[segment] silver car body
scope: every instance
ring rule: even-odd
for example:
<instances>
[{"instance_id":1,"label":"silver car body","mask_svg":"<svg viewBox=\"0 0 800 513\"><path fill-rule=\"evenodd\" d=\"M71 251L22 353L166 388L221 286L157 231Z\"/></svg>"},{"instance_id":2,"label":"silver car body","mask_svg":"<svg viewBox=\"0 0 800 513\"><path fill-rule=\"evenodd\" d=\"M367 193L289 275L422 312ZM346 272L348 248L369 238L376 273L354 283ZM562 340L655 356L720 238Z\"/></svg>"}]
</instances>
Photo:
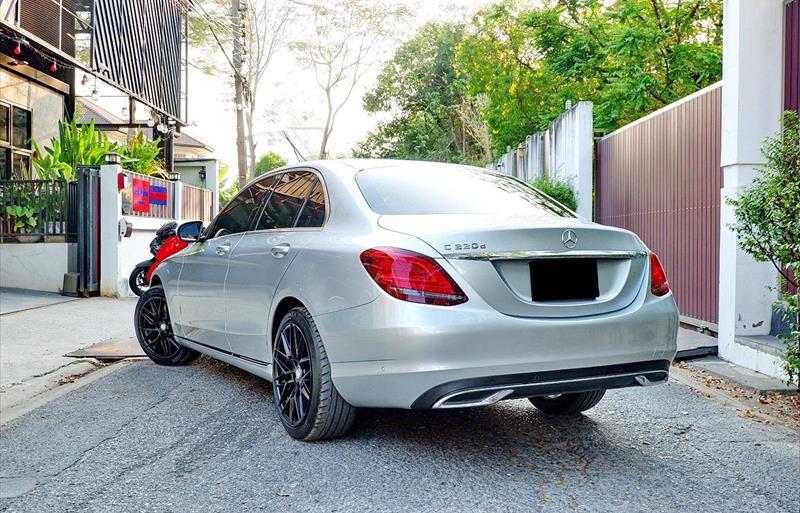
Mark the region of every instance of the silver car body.
<instances>
[{"instance_id":1,"label":"silver car body","mask_svg":"<svg viewBox=\"0 0 800 513\"><path fill-rule=\"evenodd\" d=\"M536 219L505 213L494 215L446 214L424 215L378 215L371 209L356 181L357 172L382 168L399 173L422 169L432 173L455 166L416 162L344 160L312 162L276 171L309 170L322 179L327 206L323 228L249 231L196 242L158 267L155 280L163 285L176 334L182 344L271 380L271 339L287 307L303 304L313 316L331 363L333 381L341 396L355 407L426 408L487 404L503 398L665 382L676 348L678 317L672 292L660 297L651 294L648 250L635 234L575 217ZM385 246L408 249L434 258L466 293L469 301L455 306L437 306L401 301L385 293L367 273L358 256L366 249ZM529 260L554 256L598 258L599 296L595 300L536 302L530 300ZM577 237L575 248L567 249L562 238Z\"/></svg>"}]
</instances>

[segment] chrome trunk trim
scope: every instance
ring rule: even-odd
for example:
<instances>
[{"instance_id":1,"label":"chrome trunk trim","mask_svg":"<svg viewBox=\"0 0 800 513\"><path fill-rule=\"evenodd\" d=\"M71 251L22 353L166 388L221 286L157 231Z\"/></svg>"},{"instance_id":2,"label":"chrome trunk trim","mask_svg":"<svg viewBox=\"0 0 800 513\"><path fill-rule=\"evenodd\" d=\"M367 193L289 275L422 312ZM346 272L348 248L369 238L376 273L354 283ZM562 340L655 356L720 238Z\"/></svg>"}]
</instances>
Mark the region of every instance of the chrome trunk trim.
<instances>
[{"instance_id":1,"label":"chrome trunk trim","mask_svg":"<svg viewBox=\"0 0 800 513\"><path fill-rule=\"evenodd\" d=\"M545 258L587 258L610 259L628 259L648 256L647 252L638 250L533 250L527 251L485 252L459 253L441 253L445 258L450 259L475 260L485 260L489 261L498 260L523 260Z\"/></svg>"}]
</instances>

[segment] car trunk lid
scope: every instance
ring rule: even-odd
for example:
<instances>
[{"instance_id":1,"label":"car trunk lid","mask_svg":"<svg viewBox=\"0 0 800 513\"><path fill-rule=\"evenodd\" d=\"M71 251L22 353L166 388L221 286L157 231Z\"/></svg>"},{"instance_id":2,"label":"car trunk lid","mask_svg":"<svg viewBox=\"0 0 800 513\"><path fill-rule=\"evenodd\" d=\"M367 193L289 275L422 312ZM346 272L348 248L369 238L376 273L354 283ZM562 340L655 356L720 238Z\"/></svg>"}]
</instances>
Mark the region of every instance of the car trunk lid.
<instances>
[{"instance_id":1,"label":"car trunk lid","mask_svg":"<svg viewBox=\"0 0 800 513\"><path fill-rule=\"evenodd\" d=\"M386 229L412 235L426 242L451 264L484 301L503 314L524 317L574 317L603 314L624 308L633 302L642 286L647 268L646 248L637 237L628 231L599 225L577 218L535 219L518 217L463 214L444 215L383 215L378 223Z\"/></svg>"}]
</instances>

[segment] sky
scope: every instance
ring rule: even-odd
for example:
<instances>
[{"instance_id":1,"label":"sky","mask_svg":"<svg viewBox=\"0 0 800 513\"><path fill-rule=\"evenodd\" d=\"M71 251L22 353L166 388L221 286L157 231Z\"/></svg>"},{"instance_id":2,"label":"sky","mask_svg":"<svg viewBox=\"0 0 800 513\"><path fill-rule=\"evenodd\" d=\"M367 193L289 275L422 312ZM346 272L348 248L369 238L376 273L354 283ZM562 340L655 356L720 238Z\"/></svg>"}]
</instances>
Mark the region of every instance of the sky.
<instances>
[{"instance_id":1,"label":"sky","mask_svg":"<svg viewBox=\"0 0 800 513\"><path fill-rule=\"evenodd\" d=\"M278 135L279 130L287 130L302 153L313 156L317 153L322 123L317 119L324 111L323 93L314 82L313 72L299 64L289 51L285 51L274 58L258 91L258 116L254 127L257 143L256 155L260 155L269 150L276 150L291 162L298 160L288 143ZM224 77L207 75L195 67L189 66L187 120L189 124L184 130L214 148L217 157L222 163L235 167L236 160L235 119L232 100L233 90ZM371 115L362 110L361 99L374 83L381 66L376 64L354 91L350 101L340 112L329 147L331 157L344 156L380 121L381 115ZM418 27L431 20L445 21L467 19L477 8L493 0L401 0L415 13L410 26L405 28L410 37ZM190 63L196 50L189 49ZM391 52L385 56L391 58Z\"/></svg>"}]
</instances>

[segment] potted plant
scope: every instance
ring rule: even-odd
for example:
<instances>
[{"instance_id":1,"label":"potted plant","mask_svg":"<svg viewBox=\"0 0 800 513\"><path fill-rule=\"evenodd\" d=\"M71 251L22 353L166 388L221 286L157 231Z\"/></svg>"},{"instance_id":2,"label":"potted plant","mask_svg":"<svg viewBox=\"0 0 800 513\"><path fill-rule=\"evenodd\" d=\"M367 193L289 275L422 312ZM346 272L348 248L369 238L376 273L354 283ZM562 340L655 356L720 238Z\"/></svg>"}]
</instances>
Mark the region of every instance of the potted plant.
<instances>
[{"instance_id":1,"label":"potted plant","mask_svg":"<svg viewBox=\"0 0 800 513\"><path fill-rule=\"evenodd\" d=\"M41 241L42 234L29 233L36 229L38 225L38 209L29 198L23 196L20 198L26 198L28 201L6 206L5 211L11 231L16 234L15 237L18 242L28 243Z\"/></svg>"}]
</instances>

